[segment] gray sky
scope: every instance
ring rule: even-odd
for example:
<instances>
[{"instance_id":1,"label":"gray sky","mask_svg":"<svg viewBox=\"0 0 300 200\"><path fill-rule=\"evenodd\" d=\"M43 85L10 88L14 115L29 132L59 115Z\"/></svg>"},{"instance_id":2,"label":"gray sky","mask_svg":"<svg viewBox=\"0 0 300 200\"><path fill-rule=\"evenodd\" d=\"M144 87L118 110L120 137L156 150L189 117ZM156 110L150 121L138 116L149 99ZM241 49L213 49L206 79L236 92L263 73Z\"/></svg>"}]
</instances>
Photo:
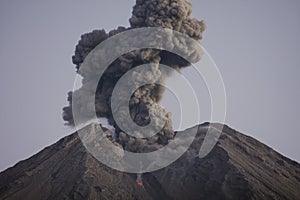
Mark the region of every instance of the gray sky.
<instances>
[{"instance_id":1,"label":"gray sky","mask_svg":"<svg viewBox=\"0 0 300 200\"><path fill-rule=\"evenodd\" d=\"M61 108L67 104L66 99L67 92L72 89L75 76L75 69L71 62L71 57L81 34L96 29L104 28L110 30L120 25L127 26L134 1L101 0L95 1L39 1L30 0L26 1L4 0L0 2L0 58L1 62L0 73L0 90L1 94L0 115L1 135L0 146L0 171L32 155L70 133L69 129L63 126L63 122L61 118ZM299 161L300 157L298 125L300 124L299 112L300 92L299 88L300 60L300 1L294 0L285 1L281 0L249 1L230 0L226 1L200 0L192 0L194 7L193 16L200 19L205 19L207 23L207 29L204 35L203 44L221 71L227 92L227 113L226 124L265 143L286 156ZM204 113L203 121L207 121Z\"/></svg>"}]
</instances>

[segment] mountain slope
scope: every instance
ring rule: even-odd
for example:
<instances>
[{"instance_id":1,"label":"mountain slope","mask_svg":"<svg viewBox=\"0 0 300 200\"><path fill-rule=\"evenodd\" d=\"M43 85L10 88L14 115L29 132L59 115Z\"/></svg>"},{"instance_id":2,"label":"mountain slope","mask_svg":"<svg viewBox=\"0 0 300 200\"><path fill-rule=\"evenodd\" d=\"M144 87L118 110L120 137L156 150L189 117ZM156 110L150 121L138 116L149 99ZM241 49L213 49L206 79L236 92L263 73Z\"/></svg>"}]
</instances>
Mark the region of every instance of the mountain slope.
<instances>
[{"instance_id":1,"label":"mountain slope","mask_svg":"<svg viewBox=\"0 0 300 200\"><path fill-rule=\"evenodd\" d=\"M265 145L252 138L237 132L225 126L217 144L211 152L204 158L200 159L198 153L209 124L207 123L184 131L188 132L197 129L197 136L187 152L178 160L166 168L150 173L143 174L144 189L136 185L136 174L123 173L109 168L98 161L90 154L85 149L76 133L64 138L33 156L0 173L0 199L297 199L300 195L300 165L296 162L286 158Z\"/></svg>"}]
</instances>

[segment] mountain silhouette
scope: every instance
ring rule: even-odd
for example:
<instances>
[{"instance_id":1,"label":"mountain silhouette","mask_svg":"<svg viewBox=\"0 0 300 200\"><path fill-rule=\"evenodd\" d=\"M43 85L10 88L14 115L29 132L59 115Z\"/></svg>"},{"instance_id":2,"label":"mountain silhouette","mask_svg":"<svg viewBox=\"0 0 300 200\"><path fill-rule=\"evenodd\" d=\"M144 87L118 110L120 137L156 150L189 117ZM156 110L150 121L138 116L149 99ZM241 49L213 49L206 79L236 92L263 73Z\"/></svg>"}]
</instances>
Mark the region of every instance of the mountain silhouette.
<instances>
[{"instance_id":1,"label":"mountain silhouette","mask_svg":"<svg viewBox=\"0 0 300 200\"><path fill-rule=\"evenodd\" d=\"M130 199L300 199L300 167L299 163L286 158L269 147L254 139L224 125L223 130L218 130L216 124L205 123L186 130L183 132L197 131L197 135L189 149L176 161L167 167L154 172L144 173L142 177L143 186L136 183L137 175L114 170L101 163L86 150L76 132L62 139L31 157L0 173L0 199L31 199L35 200L46 199ZM210 127L222 133L215 147L206 157L202 158L198 156L200 148L206 133Z\"/></svg>"}]
</instances>

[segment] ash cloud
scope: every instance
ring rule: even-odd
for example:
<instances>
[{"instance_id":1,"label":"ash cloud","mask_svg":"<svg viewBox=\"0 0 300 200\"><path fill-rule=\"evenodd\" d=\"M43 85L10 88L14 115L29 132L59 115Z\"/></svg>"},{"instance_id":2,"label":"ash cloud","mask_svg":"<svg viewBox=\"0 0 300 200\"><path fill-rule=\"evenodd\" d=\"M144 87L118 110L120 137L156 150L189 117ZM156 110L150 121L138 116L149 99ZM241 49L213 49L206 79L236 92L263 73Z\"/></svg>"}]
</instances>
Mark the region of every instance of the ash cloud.
<instances>
[{"instance_id":1,"label":"ash cloud","mask_svg":"<svg viewBox=\"0 0 300 200\"><path fill-rule=\"evenodd\" d=\"M128 135L121 130L116 123L113 117L111 107L111 98L113 90L116 84L125 73L134 68L142 64L147 64L151 63L151 69L145 74L136 74L136 82L140 78L163 82L171 74L160 68L158 64L164 64L177 70L190 65L186 60L172 53L163 50L155 49L141 49L127 53L111 63L99 81L96 93L95 105L76 105L80 110L80 112L87 113L87 121L90 117L87 111L91 110L91 106L95 106L96 113L99 118L104 117L108 119L108 123L115 128L116 140L127 150L137 152L144 152L151 151L165 144L174 137L174 132L172 128L171 115L168 111L159 104L163 94L164 90L163 86L155 84L148 84L138 88L133 94L129 102L130 116L137 125L144 126L150 123L149 111L152 110L159 120L156 120L157 125L162 122L165 122L163 129L156 135L150 138L144 139L136 138ZM205 29L205 23L196 19L191 18L192 9L192 5L188 2L184 0L137 0L130 19L130 28L120 27L109 32L102 30L95 30L89 33L83 34L75 50L75 54L72 59L77 71L83 78L81 88L75 91L78 96L83 99L90 97L90 91L86 89L91 80L95 79L95 69L86 65L81 70L81 65L88 54L98 45L105 40L119 33L136 28L147 27L159 27L171 29L185 34L196 40L202 39L202 34ZM73 93L69 91L68 98L69 106L63 108L63 119L70 125L74 125L74 119L72 113L72 105ZM184 41L170 41L175 48L186 50L186 45ZM188 52L188 54L194 57L195 62L199 60L202 52ZM130 117L124 113L124 118Z\"/></svg>"}]
</instances>

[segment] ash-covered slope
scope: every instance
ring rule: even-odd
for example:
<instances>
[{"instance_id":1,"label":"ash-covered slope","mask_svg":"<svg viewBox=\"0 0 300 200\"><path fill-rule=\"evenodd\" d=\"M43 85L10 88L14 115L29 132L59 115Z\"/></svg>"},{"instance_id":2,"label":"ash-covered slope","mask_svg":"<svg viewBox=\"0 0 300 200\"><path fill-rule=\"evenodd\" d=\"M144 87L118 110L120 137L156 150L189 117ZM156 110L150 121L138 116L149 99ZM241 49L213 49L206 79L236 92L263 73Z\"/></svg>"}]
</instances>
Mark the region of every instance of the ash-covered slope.
<instances>
[{"instance_id":1,"label":"ash-covered slope","mask_svg":"<svg viewBox=\"0 0 300 200\"><path fill-rule=\"evenodd\" d=\"M298 199L300 195L300 165L276 152L270 148L254 139L237 132L225 126L217 144L207 157L200 159L197 155L209 124L204 124L187 130L186 132L198 129L197 137L187 152L174 163L167 167L155 172L143 174L144 189L136 184L136 175L116 171L109 168L98 161L90 154L85 149L76 133L64 138L28 159L20 162L13 167L8 169L0 174L0 199L130 199ZM215 125L214 131L218 131Z\"/></svg>"}]
</instances>

